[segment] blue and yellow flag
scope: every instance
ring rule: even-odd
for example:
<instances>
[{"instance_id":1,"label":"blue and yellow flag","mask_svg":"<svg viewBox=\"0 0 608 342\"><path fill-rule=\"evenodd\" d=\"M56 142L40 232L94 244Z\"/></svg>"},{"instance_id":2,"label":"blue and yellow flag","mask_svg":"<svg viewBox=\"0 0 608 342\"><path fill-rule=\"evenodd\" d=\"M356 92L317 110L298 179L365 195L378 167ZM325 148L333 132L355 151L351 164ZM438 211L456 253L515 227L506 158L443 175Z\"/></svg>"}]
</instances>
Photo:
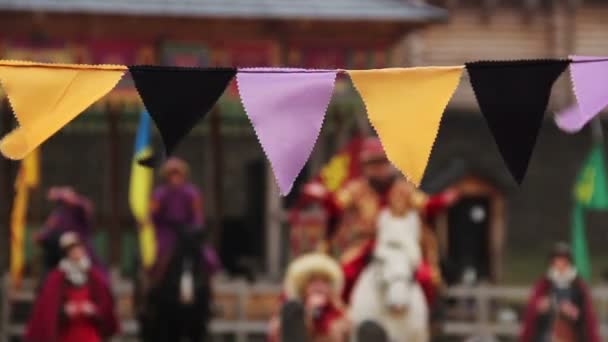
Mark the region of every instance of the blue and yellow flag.
<instances>
[{"instance_id":1,"label":"blue and yellow flag","mask_svg":"<svg viewBox=\"0 0 608 342\"><path fill-rule=\"evenodd\" d=\"M140 165L138 161L152 156L152 151L150 135L151 121L149 114L144 110L141 114L138 130L135 138L134 155L132 162L132 167L129 192L129 204L133 215L137 221L139 226L139 240L142 265L147 268L153 264L156 254L156 241L154 229L150 218L149 211L150 199L154 177L154 169Z\"/></svg>"}]
</instances>

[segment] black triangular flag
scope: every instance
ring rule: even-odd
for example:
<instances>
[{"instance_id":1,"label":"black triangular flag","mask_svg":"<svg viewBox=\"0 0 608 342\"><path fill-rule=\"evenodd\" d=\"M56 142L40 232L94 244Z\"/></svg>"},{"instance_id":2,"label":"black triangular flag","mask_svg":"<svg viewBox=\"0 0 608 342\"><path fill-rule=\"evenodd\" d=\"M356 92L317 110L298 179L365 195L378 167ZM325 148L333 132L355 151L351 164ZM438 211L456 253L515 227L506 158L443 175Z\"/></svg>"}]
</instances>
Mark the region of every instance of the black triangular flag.
<instances>
[{"instance_id":1,"label":"black triangular flag","mask_svg":"<svg viewBox=\"0 0 608 342\"><path fill-rule=\"evenodd\" d=\"M134 80L137 90L160 133L165 147L166 156L170 155L179 142L189 133L199 120L203 118L221 96L231 80L236 74L236 68L188 68L153 66L129 66L129 70Z\"/></svg>"},{"instance_id":2,"label":"black triangular flag","mask_svg":"<svg viewBox=\"0 0 608 342\"><path fill-rule=\"evenodd\" d=\"M531 60L527 61L489 61L465 63L477 101L497 144L498 148L510 171L519 185L523 180L534 148L551 92L552 85L569 64L569 60Z\"/></svg>"}]
</instances>

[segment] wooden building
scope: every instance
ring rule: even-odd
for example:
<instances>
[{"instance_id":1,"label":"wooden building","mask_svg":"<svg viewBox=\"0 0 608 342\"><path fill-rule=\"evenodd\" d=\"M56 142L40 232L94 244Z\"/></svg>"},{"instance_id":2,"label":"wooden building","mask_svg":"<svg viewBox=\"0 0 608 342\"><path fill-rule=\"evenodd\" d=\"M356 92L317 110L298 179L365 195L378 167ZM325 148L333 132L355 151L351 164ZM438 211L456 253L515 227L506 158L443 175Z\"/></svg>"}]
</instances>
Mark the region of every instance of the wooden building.
<instances>
[{"instance_id":1,"label":"wooden building","mask_svg":"<svg viewBox=\"0 0 608 342\"><path fill-rule=\"evenodd\" d=\"M408 64L410 59L408 32L447 18L444 10L429 5L399 0L313 0L283 1L239 0L227 2L212 0L170 1L148 0L79 0L66 2L61 0L0 0L0 54L1 58L71 63L161 64L187 66L290 66L324 68L366 68ZM192 164L194 182L202 186L207 204L206 213L220 243L232 256L241 252L250 256L258 266L274 275L279 274L280 241L283 234L281 200L260 148L242 109L233 84L214 112L183 143L178 153ZM114 262L120 259L120 232L132 231L134 225L126 203L134 126L141 103L127 75L113 92L43 145L43 189L34 200L32 214L34 223L41 223L49 209L43 198L44 186L70 183L92 198L97 206L98 226L108 231L112 242L111 257ZM16 165L2 159L0 192L3 204L11 202L12 178ZM7 132L14 123L6 102L2 112L2 132ZM2 236L6 237L9 205L2 205Z\"/></svg>"},{"instance_id":2,"label":"wooden building","mask_svg":"<svg viewBox=\"0 0 608 342\"><path fill-rule=\"evenodd\" d=\"M525 255L540 261L555 240L570 241L570 214L572 206L572 188L577 174L593 140L590 126L574 136L559 131L553 120L553 113L573 102L569 75L566 71L554 86L550 103L525 180L521 186L517 186L508 173L474 98L468 77L465 73L443 119L424 182L428 184L445 172L444 166L455 157L470 162L483 164L489 174L505 180L504 217L505 250L507 259L517 255ZM588 0L582 1L560 0L534 1L438 0L429 2L449 10L449 19L420 32L410 39L415 42L414 65L456 65L475 60L563 58L571 54L608 56L608 24L604 19L608 12L608 2ZM601 224L589 224L587 228L592 254L599 254L606 242Z\"/></svg>"},{"instance_id":3,"label":"wooden building","mask_svg":"<svg viewBox=\"0 0 608 342\"><path fill-rule=\"evenodd\" d=\"M445 212L440 214L435 223L440 259L444 278L449 285L462 283L497 282L501 279L503 264L505 226L507 213L505 202L507 181L496 176L494 171L472 162L456 158L448 161L434 177L424 185L424 190L431 193L437 193L447 191L455 191L458 195L458 201Z\"/></svg>"}]
</instances>

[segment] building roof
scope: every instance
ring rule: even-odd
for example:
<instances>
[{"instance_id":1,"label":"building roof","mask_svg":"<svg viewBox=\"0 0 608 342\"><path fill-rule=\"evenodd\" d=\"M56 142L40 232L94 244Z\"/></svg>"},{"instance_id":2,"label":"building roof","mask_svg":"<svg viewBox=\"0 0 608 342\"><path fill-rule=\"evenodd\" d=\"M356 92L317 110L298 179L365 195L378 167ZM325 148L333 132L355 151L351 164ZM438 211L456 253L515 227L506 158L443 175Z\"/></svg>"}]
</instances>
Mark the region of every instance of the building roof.
<instances>
[{"instance_id":1,"label":"building roof","mask_svg":"<svg viewBox=\"0 0 608 342\"><path fill-rule=\"evenodd\" d=\"M448 11L425 4L416 4L406 0L0 0L0 10L23 11L35 11L137 15L207 17L216 18L271 19L299 19L332 20L385 21L424 22L445 19Z\"/></svg>"}]
</instances>

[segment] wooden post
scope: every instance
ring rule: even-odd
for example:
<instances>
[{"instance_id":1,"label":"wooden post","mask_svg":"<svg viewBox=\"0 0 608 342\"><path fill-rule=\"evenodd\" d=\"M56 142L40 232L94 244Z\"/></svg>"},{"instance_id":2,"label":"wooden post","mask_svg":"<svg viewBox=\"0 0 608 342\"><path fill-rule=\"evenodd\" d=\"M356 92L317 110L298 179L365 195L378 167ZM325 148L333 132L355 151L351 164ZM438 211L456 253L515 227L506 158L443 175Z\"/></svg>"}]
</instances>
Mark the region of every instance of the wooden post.
<instances>
[{"instance_id":1,"label":"wooden post","mask_svg":"<svg viewBox=\"0 0 608 342\"><path fill-rule=\"evenodd\" d=\"M273 279L280 279L281 261L281 247L282 209L282 199L271 168L267 161L266 174L266 184L267 188L265 201L266 205L265 215L266 237L266 273ZM280 53L279 57L281 65L288 65L288 53L287 40L284 33L280 33L278 38ZM279 32L284 32L280 26L272 28Z\"/></svg>"},{"instance_id":2,"label":"wooden post","mask_svg":"<svg viewBox=\"0 0 608 342\"><path fill-rule=\"evenodd\" d=\"M108 127L108 146L110 165L110 217L108 230L109 236L110 260L110 267L112 271L118 270L120 265L120 244L121 240L120 223L120 168L120 145L119 122L119 117L121 113L121 106L108 104L106 110L106 115Z\"/></svg>"},{"instance_id":3,"label":"wooden post","mask_svg":"<svg viewBox=\"0 0 608 342\"><path fill-rule=\"evenodd\" d=\"M211 118L211 131L210 135L211 139L212 155L212 186L215 217L215 223L210 233L211 235L211 240L215 246L220 247L223 216L223 155L221 131L221 111L215 106L210 114Z\"/></svg>"},{"instance_id":4,"label":"wooden post","mask_svg":"<svg viewBox=\"0 0 608 342\"><path fill-rule=\"evenodd\" d=\"M604 137L603 130L601 122L601 118L598 114L597 116L593 118L591 122L592 134L593 142L595 143L599 143L603 144L604 142Z\"/></svg>"},{"instance_id":5,"label":"wooden post","mask_svg":"<svg viewBox=\"0 0 608 342\"><path fill-rule=\"evenodd\" d=\"M547 28L550 45L550 53L557 58L562 58L574 52L576 42L575 31L576 33L574 10L570 4L570 0L554 0L551 4L551 14ZM572 87L567 77L563 77L555 88L558 96L552 96L551 103L558 108L563 108L570 104L573 100L571 88Z\"/></svg>"},{"instance_id":6,"label":"wooden post","mask_svg":"<svg viewBox=\"0 0 608 342\"><path fill-rule=\"evenodd\" d=\"M279 279L280 275L281 257L281 218L282 214L281 197L271 168L267 166L266 179L267 188L266 205L266 212L265 216L266 220L266 239L267 243L266 248L266 266L268 275L273 279Z\"/></svg>"},{"instance_id":7,"label":"wooden post","mask_svg":"<svg viewBox=\"0 0 608 342\"><path fill-rule=\"evenodd\" d=\"M476 288L475 294L477 305L477 316L478 330L483 340L491 337L491 333L489 327L491 322L490 317L490 300L487 285L483 284Z\"/></svg>"}]
</instances>

